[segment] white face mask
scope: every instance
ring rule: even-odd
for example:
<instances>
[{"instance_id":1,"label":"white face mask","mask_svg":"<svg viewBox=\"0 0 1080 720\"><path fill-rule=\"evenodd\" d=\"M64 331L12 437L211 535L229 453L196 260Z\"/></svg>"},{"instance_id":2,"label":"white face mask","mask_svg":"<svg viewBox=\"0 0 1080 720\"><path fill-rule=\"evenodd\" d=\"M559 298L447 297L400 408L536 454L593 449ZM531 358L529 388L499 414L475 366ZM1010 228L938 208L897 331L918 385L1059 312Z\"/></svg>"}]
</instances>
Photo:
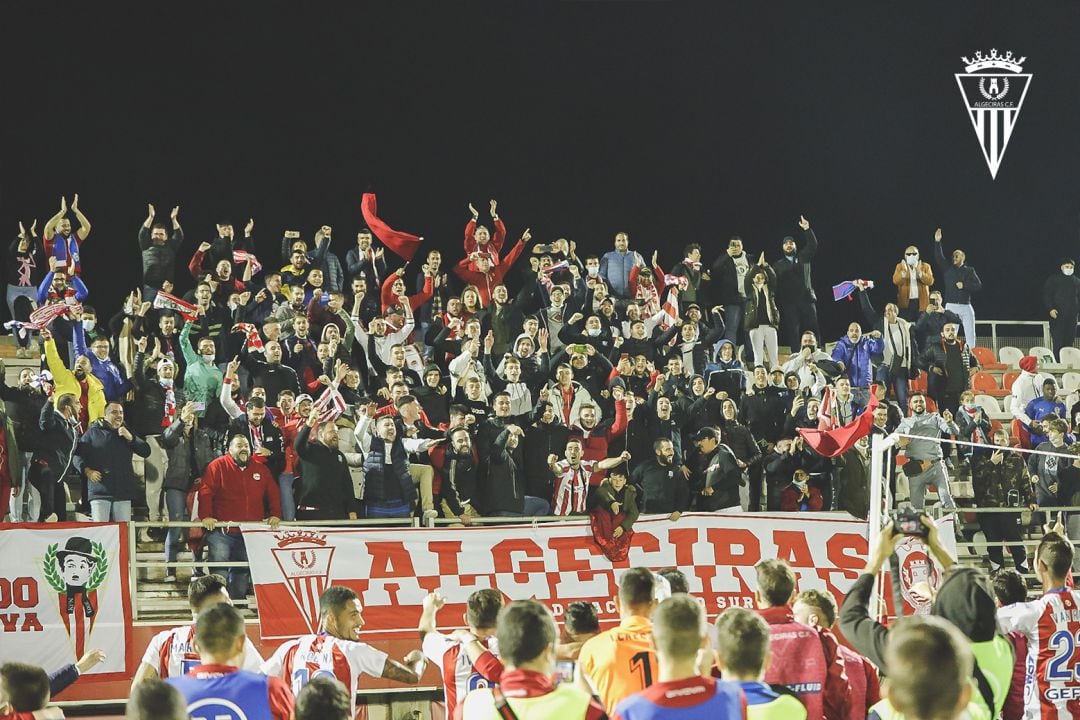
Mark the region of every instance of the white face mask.
<instances>
[{"instance_id":1,"label":"white face mask","mask_svg":"<svg viewBox=\"0 0 1080 720\"><path fill-rule=\"evenodd\" d=\"M96 325L96 319L91 319L87 320L83 320L83 325L84 329L88 332L93 331Z\"/></svg>"},{"instance_id":2,"label":"white face mask","mask_svg":"<svg viewBox=\"0 0 1080 720\"><path fill-rule=\"evenodd\" d=\"M1072 276L1074 272L1074 268L1072 267L1063 267L1062 269L1062 273L1066 276Z\"/></svg>"},{"instance_id":3,"label":"white face mask","mask_svg":"<svg viewBox=\"0 0 1080 720\"><path fill-rule=\"evenodd\" d=\"M202 359L209 364L213 364L215 359L215 354L211 353L209 354L201 354Z\"/></svg>"},{"instance_id":4,"label":"white face mask","mask_svg":"<svg viewBox=\"0 0 1080 720\"><path fill-rule=\"evenodd\" d=\"M908 265L913 267L917 265L919 260L918 254L913 256L906 256L905 260Z\"/></svg>"},{"instance_id":5,"label":"white face mask","mask_svg":"<svg viewBox=\"0 0 1080 720\"><path fill-rule=\"evenodd\" d=\"M595 266L587 266L587 271L590 276L597 276L599 271L599 267Z\"/></svg>"},{"instance_id":6,"label":"white face mask","mask_svg":"<svg viewBox=\"0 0 1080 720\"><path fill-rule=\"evenodd\" d=\"M597 328L588 328L587 333L589 336L594 337L601 335L601 329Z\"/></svg>"}]
</instances>

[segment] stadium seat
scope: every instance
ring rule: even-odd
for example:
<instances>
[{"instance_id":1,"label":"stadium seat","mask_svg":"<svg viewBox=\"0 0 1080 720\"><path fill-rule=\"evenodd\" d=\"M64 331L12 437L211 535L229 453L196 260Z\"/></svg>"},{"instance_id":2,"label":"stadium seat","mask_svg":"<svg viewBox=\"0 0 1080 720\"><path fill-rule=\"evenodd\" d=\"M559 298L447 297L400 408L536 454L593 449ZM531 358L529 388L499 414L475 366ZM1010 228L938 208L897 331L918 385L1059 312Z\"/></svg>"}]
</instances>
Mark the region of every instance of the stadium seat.
<instances>
[{"instance_id":1,"label":"stadium seat","mask_svg":"<svg viewBox=\"0 0 1080 720\"><path fill-rule=\"evenodd\" d=\"M1016 398L1010 394L1003 397L1002 400L1002 404L1003 412L1007 413L1011 413L1013 404Z\"/></svg>"},{"instance_id":2,"label":"stadium seat","mask_svg":"<svg viewBox=\"0 0 1080 720\"><path fill-rule=\"evenodd\" d=\"M1052 350L1049 348L1041 346L1033 346L1028 350L1028 355L1038 358L1040 361L1052 363L1056 362L1055 356Z\"/></svg>"},{"instance_id":3,"label":"stadium seat","mask_svg":"<svg viewBox=\"0 0 1080 720\"><path fill-rule=\"evenodd\" d=\"M975 397L975 403L983 408L985 412L989 414L992 413L996 414L1002 412L1000 403L996 397L988 394L977 394Z\"/></svg>"},{"instance_id":4,"label":"stadium seat","mask_svg":"<svg viewBox=\"0 0 1080 720\"><path fill-rule=\"evenodd\" d=\"M1018 367L1019 360L1024 357L1024 353L1019 348L1012 346L1002 346L998 352L998 360L1009 367Z\"/></svg>"},{"instance_id":5,"label":"stadium seat","mask_svg":"<svg viewBox=\"0 0 1080 720\"><path fill-rule=\"evenodd\" d=\"M999 429L1003 427L1001 421L991 419L991 435Z\"/></svg>"},{"instance_id":6,"label":"stadium seat","mask_svg":"<svg viewBox=\"0 0 1080 720\"><path fill-rule=\"evenodd\" d=\"M970 348L983 370L1003 370L1007 368L1007 365L998 361L995 357L992 350L986 347L977 345Z\"/></svg>"},{"instance_id":7,"label":"stadium seat","mask_svg":"<svg viewBox=\"0 0 1080 720\"><path fill-rule=\"evenodd\" d=\"M1080 370L1080 348L1072 347L1063 347L1060 352L1062 363L1068 366L1068 367Z\"/></svg>"},{"instance_id":8,"label":"stadium seat","mask_svg":"<svg viewBox=\"0 0 1080 720\"><path fill-rule=\"evenodd\" d=\"M928 392L928 377L925 372L921 372L917 378L909 381L909 387L912 392L917 391L924 393Z\"/></svg>"},{"instance_id":9,"label":"stadium seat","mask_svg":"<svg viewBox=\"0 0 1080 720\"><path fill-rule=\"evenodd\" d=\"M1080 372L1069 371L1064 373L1062 377L1061 384L1062 388L1066 393L1070 393L1080 388Z\"/></svg>"},{"instance_id":10,"label":"stadium seat","mask_svg":"<svg viewBox=\"0 0 1080 720\"><path fill-rule=\"evenodd\" d=\"M986 372L979 371L974 374L972 378L972 389L977 393L981 393L997 397L1002 397L1009 394L1009 391L1003 389L997 384L997 380L994 375Z\"/></svg>"},{"instance_id":11,"label":"stadium seat","mask_svg":"<svg viewBox=\"0 0 1080 720\"><path fill-rule=\"evenodd\" d=\"M1011 391L1012 386L1015 381L1020 375L1020 373L1015 371L1008 371L1003 374L1002 381L1002 387Z\"/></svg>"}]
</instances>

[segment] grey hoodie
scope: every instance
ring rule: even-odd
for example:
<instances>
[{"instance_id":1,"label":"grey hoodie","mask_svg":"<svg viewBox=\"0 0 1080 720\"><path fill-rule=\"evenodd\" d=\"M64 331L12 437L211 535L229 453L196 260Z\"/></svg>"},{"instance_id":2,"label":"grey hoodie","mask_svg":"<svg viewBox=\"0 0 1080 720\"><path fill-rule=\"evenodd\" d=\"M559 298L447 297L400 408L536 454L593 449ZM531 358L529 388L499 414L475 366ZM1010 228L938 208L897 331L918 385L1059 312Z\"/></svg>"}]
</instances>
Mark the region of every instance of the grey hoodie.
<instances>
[{"instance_id":1,"label":"grey hoodie","mask_svg":"<svg viewBox=\"0 0 1080 720\"><path fill-rule=\"evenodd\" d=\"M925 412L919 415L914 414L903 419L895 431L899 433L927 437L928 440L912 439L904 451L905 456L912 460L941 460L943 456L940 442L935 441L941 438L943 434L958 434L959 430L954 422L947 422L937 413Z\"/></svg>"}]
</instances>

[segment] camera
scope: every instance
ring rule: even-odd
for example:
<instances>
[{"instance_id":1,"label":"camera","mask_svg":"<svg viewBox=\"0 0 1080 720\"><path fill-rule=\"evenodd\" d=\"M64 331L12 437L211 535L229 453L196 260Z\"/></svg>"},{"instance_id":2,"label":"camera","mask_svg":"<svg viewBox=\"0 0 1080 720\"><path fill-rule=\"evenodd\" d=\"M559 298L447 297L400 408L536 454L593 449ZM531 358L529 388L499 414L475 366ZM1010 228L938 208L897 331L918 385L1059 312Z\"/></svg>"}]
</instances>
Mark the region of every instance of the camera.
<instances>
[{"instance_id":1,"label":"camera","mask_svg":"<svg viewBox=\"0 0 1080 720\"><path fill-rule=\"evenodd\" d=\"M911 506L899 508L892 514L892 521L896 531L904 535L926 538L928 535L928 527L923 523L921 513Z\"/></svg>"}]
</instances>

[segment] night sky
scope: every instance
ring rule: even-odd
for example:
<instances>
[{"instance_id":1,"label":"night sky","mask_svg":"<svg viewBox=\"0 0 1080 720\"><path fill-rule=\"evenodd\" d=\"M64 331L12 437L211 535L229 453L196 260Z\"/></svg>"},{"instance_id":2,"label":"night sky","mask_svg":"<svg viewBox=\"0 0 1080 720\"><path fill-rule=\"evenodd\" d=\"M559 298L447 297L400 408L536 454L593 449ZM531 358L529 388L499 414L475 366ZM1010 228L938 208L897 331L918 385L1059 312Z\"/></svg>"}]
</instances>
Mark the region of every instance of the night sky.
<instances>
[{"instance_id":1,"label":"night sky","mask_svg":"<svg viewBox=\"0 0 1080 720\"><path fill-rule=\"evenodd\" d=\"M609 250L614 232L625 228L642 254L658 246L665 267L680 259L683 244L700 242L710 263L734 232L771 261L804 212L822 241L813 269L827 335L837 336L859 306L832 303L828 286L853 276L875 279L877 306L894 296L888 279L906 244L916 243L929 260L934 227L944 227L946 249L960 245L985 282L975 310L981 318L1042 318L1041 283L1065 254L1080 254L1080 183L1075 166L1080 153L1080 86L1076 42L1080 5L1070 2L1010 3L602 2L580 3L205 3L139 4L122 11L105 3L64 4L4 3L0 73L5 103L0 179L0 227L14 235L17 219L46 218L75 191L94 226L82 263L94 306L113 310L140 277L136 232L151 201L163 220L177 202L188 239L179 269L221 216L240 226L254 216L259 255L275 266L282 229L299 228L309 240L318 224L330 223L341 258L356 237L361 192L378 192L380 213L394 226L417 233L458 260L469 200L483 210L494 196L513 237L529 226L538 242L571 237L584 252ZM992 48L1024 55L1034 77L997 180L992 181L954 80L963 55Z\"/></svg>"}]
</instances>

